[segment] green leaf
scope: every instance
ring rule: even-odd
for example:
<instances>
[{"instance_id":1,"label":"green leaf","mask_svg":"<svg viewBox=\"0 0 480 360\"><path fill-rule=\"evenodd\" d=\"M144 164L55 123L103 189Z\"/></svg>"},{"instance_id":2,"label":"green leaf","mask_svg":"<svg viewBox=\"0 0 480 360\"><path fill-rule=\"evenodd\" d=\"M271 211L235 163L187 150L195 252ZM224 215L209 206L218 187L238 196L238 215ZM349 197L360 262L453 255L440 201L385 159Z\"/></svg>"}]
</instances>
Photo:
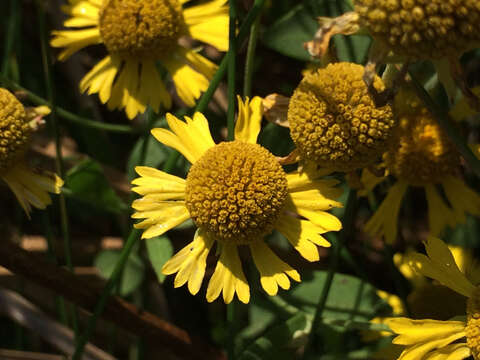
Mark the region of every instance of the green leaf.
<instances>
[{"instance_id":1,"label":"green leaf","mask_svg":"<svg viewBox=\"0 0 480 360\"><path fill-rule=\"evenodd\" d=\"M99 163L91 159L87 159L71 169L66 176L65 185L69 195L79 201L90 204L100 209L115 213L119 213L128 210L128 206L118 197L106 179L102 168Z\"/></svg>"},{"instance_id":2,"label":"green leaf","mask_svg":"<svg viewBox=\"0 0 480 360\"><path fill-rule=\"evenodd\" d=\"M156 140L152 135L147 138L148 143L146 148L144 166L147 166L155 168L159 168L160 165L165 162L168 157L171 150L167 147ZM134 169L139 163L142 153L144 146L145 138L141 137L134 146L127 163L127 177L130 181L137 177L137 175Z\"/></svg>"},{"instance_id":3,"label":"green leaf","mask_svg":"<svg viewBox=\"0 0 480 360\"><path fill-rule=\"evenodd\" d=\"M251 360L276 359L283 360L292 359L295 346L292 346L296 338L306 334L310 327L310 323L304 314L299 313L282 323L273 327L262 336L258 338L242 352L238 358L240 360Z\"/></svg>"},{"instance_id":4,"label":"green leaf","mask_svg":"<svg viewBox=\"0 0 480 360\"><path fill-rule=\"evenodd\" d=\"M127 261L124 268L120 285L120 296L127 296L133 293L141 284L144 278L145 266L137 252L132 252ZM101 275L107 280L113 272L116 265L120 258L121 251L113 250L105 250L100 252L99 252L95 259L94 264L99 270Z\"/></svg>"},{"instance_id":5,"label":"green leaf","mask_svg":"<svg viewBox=\"0 0 480 360\"><path fill-rule=\"evenodd\" d=\"M145 240L146 242L147 253L153 268L155 272L160 283L163 283L165 276L161 271L164 264L172 257L173 253L173 247L170 240L167 236L159 236L161 237L156 237Z\"/></svg>"}]
</instances>

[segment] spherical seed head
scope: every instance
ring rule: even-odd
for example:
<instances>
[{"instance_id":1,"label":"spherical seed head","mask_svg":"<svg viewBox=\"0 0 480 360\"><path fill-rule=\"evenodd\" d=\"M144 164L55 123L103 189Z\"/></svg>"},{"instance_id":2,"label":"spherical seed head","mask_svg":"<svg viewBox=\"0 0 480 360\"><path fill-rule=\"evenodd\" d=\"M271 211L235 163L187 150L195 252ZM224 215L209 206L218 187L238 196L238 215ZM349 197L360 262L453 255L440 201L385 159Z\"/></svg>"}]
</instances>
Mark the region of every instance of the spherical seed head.
<instances>
[{"instance_id":1,"label":"spherical seed head","mask_svg":"<svg viewBox=\"0 0 480 360\"><path fill-rule=\"evenodd\" d=\"M25 110L22 104L17 100L15 96L5 89L0 88L0 174L9 169L14 163L19 158L24 155L27 148L32 130L28 123Z\"/></svg>"},{"instance_id":2,"label":"spherical seed head","mask_svg":"<svg viewBox=\"0 0 480 360\"><path fill-rule=\"evenodd\" d=\"M99 15L100 33L104 43L110 53L116 53L124 56L143 57L160 57L166 54L174 48L181 33L184 25L181 5L178 0L105 0Z\"/></svg>"},{"instance_id":3,"label":"spherical seed head","mask_svg":"<svg viewBox=\"0 0 480 360\"><path fill-rule=\"evenodd\" d=\"M435 59L460 54L476 46L480 40L480 2L476 0L354 0L355 10L359 15L361 25L367 28L373 37L395 52L396 54L416 59Z\"/></svg>"},{"instance_id":4,"label":"spherical seed head","mask_svg":"<svg viewBox=\"0 0 480 360\"><path fill-rule=\"evenodd\" d=\"M388 149L384 155L384 162L388 171L398 178L406 181L412 185L421 186L425 184L439 183L447 176L456 174L460 160L458 152L435 120L414 94L407 89L398 94L395 103L395 111L398 118L398 125L390 142Z\"/></svg>"},{"instance_id":5,"label":"spherical seed head","mask_svg":"<svg viewBox=\"0 0 480 360\"><path fill-rule=\"evenodd\" d=\"M309 160L315 161L318 165L346 172L367 166L379 158L384 150L392 129L395 123L391 106L376 107L363 80L364 67L353 63L336 63L306 75L297 88L290 100L288 111L288 118L291 136L303 158ZM380 77L375 77L374 86L379 92L385 89Z\"/></svg>"},{"instance_id":6,"label":"spherical seed head","mask_svg":"<svg viewBox=\"0 0 480 360\"><path fill-rule=\"evenodd\" d=\"M218 241L232 241L238 244L246 244L259 239L273 230L274 224L281 212L287 195L287 181L285 173L273 155L267 150L259 145L239 141L221 143L211 148L196 162L192 166L187 176L186 195L186 205L192 218L199 228L204 229Z\"/></svg>"},{"instance_id":7,"label":"spherical seed head","mask_svg":"<svg viewBox=\"0 0 480 360\"><path fill-rule=\"evenodd\" d=\"M480 288L477 287L472 296L468 299L467 304L467 325L465 329L466 336L467 340L467 345L470 349L473 357L476 360L480 359Z\"/></svg>"}]
</instances>

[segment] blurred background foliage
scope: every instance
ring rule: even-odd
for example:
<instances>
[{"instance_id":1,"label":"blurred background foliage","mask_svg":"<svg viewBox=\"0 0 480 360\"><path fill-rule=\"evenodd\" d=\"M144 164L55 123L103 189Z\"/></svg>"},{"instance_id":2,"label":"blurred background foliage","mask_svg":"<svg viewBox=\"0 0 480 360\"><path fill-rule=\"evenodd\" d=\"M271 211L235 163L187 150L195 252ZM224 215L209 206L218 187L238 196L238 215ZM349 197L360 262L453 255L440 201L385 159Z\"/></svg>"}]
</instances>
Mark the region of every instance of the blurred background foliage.
<instances>
[{"instance_id":1,"label":"blurred background foliage","mask_svg":"<svg viewBox=\"0 0 480 360\"><path fill-rule=\"evenodd\" d=\"M173 289L173 278L165 278L160 269L173 252L183 247L193 237L194 227L190 221L161 237L137 242L125 264L119 285L115 287L115 294L185 330L192 336L218 349L232 348L238 360L300 358L310 333L316 334L314 346L317 359L369 359L389 339L370 342L363 341L362 332L370 328L368 319L391 312L389 305L376 294L380 288L406 299L411 288L392 262L393 253L419 244L426 235L426 216L424 195L414 189L409 191L401 215L400 242L393 248L385 246L381 240L368 238L361 230L377 204L376 196L384 196L385 183L371 197L352 201L356 215L344 223L345 230L338 234L330 233L327 238L335 245L331 250L321 249L322 260L312 265L288 250L286 239L274 232L268 240L282 257L302 270L303 282L275 297L267 297L256 283L252 284L252 299L250 305L237 306L234 323L227 321L225 305L220 299L211 304L206 303L203 290L193 298L185 288ZM135 177L134 167L141 164L159 168L170 167L172 173L184 176L188 170L188 163L148 135L149 128L166 126L165 117L149 111L130 123L122 112L108 111L95 96L80 95L77 85L87 69L103 55L101 48L92 46L63 63L54 61L54 51L48 50L53 67L54 104L60 124L63 160L67 168L64 191L67 206L74 270L78 276L100 288L109 277L120 259L122 244L131 231L129 182ZM316 16L334 17L353 8L349 0L268 0L262 13L254 66L253 95L264 96L274 92L290 96L302 77L302 71L312 61L302 44L312 38L317 29ZM64 17L61 12L62 1L2 0L0 4L0 49L3 86L15 91L24 103L37 104L49 98L41 47L41 6L45 11L45 31L61 28ZM63 267L66 263L57 201L44 212L35 211L28 222L10 191L1 191L0 225L6 241L14 241L31 251L42 253ZM123 329L102 320L88 341L121 359L178 358L167 346L159 346L138 336L136 329ZM0 312L0 348L43 353L61 353L55 341L44 341L43 326L20 324L11 313L18 305L15 301L13 307ZM58 322L72 327L72 307L62 307L63 299L22 276L14 276L4 271L0 275L1 289L13 289ZM335 36L332 47L335 61L351 61L365 64L371 40L368 36ZM45 129L35 136L30 162L54 169L55 149L54 129L48 118ZM226 86L222 82L205 113L216 142L225 138ZM277 155L286 155L294 148L287 129L265 123L259 142ZM443 240L478 251L479 221L469 217L466 224L447 230ZM448 108L446 97L430 64L421 62L411 68L423 83L433 88L437 103ZM472 51L461 58L472 86L478 85L480 51ZM460 127L469 143L478 141L478 121L473 117ZM247 41L240 44L237 66L238 90L242 89ZM171 112L179 117L189 112L176 97ZM241 21L245 16L253 1L238 1ZM320 322L314 322L317 305L322 300L325 304ZM467 171L467 183L478 190L478 180ZM80 330L86 326L87 314L79 309ZM341 201L355 197L355 193L343 184L345 191ZM212 49L206 49L217 63L224 56ZM327 282L332 282L327 296L322 290ZM345 218L346 209L339 209L335 215ZM250 267L246 273L257 271Z\"/></svg>"}]
</instances>

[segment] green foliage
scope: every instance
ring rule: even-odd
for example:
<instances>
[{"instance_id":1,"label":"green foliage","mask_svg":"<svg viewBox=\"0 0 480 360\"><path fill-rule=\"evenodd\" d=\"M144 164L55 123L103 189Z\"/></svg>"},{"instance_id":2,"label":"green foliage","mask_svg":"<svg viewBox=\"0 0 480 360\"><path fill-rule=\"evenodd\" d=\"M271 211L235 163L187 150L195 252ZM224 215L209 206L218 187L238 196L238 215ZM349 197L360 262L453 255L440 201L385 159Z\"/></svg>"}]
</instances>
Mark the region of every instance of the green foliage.
<instances>
[{"instance_id":1,"label":"green foliage","mask_svg":"<svg viewBox=\"0 0 480 360\"><path fill-rule=\"evenodd\" d=\"M165 236L159 236L161 237L156 237L145 240L146 244L147 253L150 261L160 283L161 283L165 280L165 276L162 272L161 269L168 259L170 259L173 254L173 247L169 238Z\"/></svg>"}]
</instances>

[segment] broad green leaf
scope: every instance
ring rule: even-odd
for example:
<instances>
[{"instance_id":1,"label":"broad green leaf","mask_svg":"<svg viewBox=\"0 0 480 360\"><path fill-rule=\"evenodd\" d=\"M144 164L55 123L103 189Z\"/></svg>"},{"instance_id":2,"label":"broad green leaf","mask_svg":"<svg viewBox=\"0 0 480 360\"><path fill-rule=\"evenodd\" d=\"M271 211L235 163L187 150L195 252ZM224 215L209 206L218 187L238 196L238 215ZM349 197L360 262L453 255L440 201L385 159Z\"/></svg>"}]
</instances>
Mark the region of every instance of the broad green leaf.
<instances>
[{"instance_id":1,"label":"broad green leaf","mask_svg":"<svg viewBox=\"0 0 480 360\"><path fill-rule=\"evenodd\" d=\"M143 165L152 167L157 168L163 163L164 163L171 151L170 149L156 140L152 135L147 138L148 143L147 144L145 153L145 157ZM141 137L134 146L127 163L127 177L130 181L138 176L134 170L135 166L136 166L140 163L140 159L144 150L144 146L145 138Z\"/></svg>"},{"instance_id":2,"label":"broad green leaf","mask_svg":"<svg viewBox=\"0 0 480 360\"><path fill-rule=\"evenodd\" d=\"M144 278L145 266L137 252L132 252L127 261L124 268L120 285L120 296L127 296L134 292L141 284ZM120 251L114 250L103 250L95 258L94 264L99 270L101 275L107 280L112 274L117 263L120 259Z\"/></svg>"},{"instance_id":3,"label":"broad green leaf","mask_svg":"<svg viewBox=\"0 0 480 360\"><path fill-rule=\"evenodd\" d=\"M68 191L68 195L81 202L87 203L92 205L99 209L115 213L119 213L127 210L128 206L118 197L106 179L102 168L99 163L88 158L68 171L65 182L65 187Z\"/></svg>"},{"instance_id":4,"label":"broad green leaf","mask_svg":"<svg viewBox=\"0 0 480 360\"><path fill-rule=\"evenodd\" d=\"M165 276L161 270L164 264L172 257L173 253L173 247L170 240L167 236L159 236L161 237L156 237L145 240L146 242L147 253L153 268L155 272L160 283L163 283Z\"/></svg>"}]
</instances>

